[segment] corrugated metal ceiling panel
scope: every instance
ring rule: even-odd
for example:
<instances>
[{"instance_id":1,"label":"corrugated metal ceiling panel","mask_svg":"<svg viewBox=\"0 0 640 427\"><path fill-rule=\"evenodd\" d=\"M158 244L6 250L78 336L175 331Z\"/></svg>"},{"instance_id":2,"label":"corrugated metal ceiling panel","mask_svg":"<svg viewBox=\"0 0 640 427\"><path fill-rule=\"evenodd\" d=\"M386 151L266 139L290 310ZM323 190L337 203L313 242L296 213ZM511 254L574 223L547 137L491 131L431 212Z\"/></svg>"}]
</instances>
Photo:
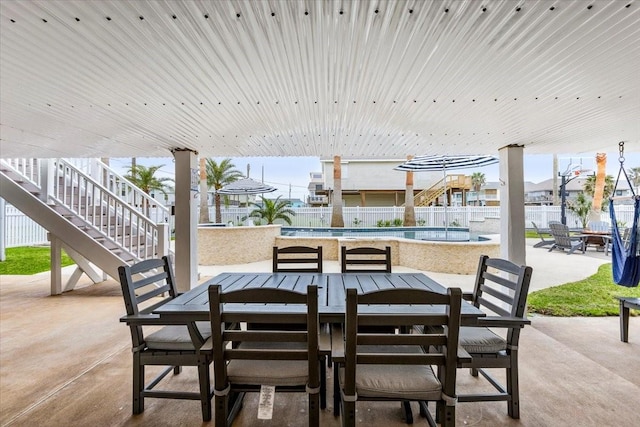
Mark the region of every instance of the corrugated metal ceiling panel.
<instances>
[{"instance_id":1,"label":"corrugated metal ceiling panel","mask_svg":"<svg viewBox=\"0 0 640 427\"><path fill-rule=\"evenodd\" d=\"M637 0L613 1L413 1L306 1L99 1L25 1L0 3L1 156L166 156L173 147L190 148L208 156L324 156L403 158L409 154L495 154L501 146L523 143L528 153L583 152L614 148L619 140L629 140L628 149L640 151L640 4Z\"/></svg>"}]
</instances>

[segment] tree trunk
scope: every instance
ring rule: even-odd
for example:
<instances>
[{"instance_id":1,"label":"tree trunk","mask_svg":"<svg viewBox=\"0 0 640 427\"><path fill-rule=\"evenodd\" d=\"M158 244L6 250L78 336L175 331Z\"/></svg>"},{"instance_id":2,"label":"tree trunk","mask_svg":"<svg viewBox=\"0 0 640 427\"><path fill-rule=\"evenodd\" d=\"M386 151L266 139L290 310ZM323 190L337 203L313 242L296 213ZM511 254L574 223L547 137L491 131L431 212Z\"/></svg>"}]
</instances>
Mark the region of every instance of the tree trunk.
<instances>
[{"instance_id":1,"label":"tree trunk","mask_svg":"<svg viewBox=\"0 0 640 427\"><path fill-rule=\"evenodd\" d=\"M332 206L331 227L344 227L344 222L342 206L341 170L340 156L334 156L333 167L333 182L334 187L332 201Z\"/></svg>"},{"instance_id":2,"label":"tree trunk","mask_svg":"<svg viewBox=\"0 0 640 427\"><path fill-rule=\"evenodd\" d=\"M601 221L601 210L604 193L604 189L606 180L606 153L597 153L596 156L597 171L594 189L594 195L592 203L592 208L589 217L591 221Z\"/></svg>"},{"instance_id":3,"label":"tree trunk","mask_svg":"<svg viewBox=\"0 0 640 427\"><path fill-rule=\"evenodd\" d=\"M415 210L414 205L413 172L408 171L406 174L405 204L403 226L416 226ZM410 160L414 157L410 155L407 156L407 160Z\"/></svg>"},{"instance_id":4,"label":"tree trunk","mask_svg":"<svg viewBox=\"0 0 640 427\"><path fill-rule=\"evenodd\" d=\"M206 158L200 158L199 164L200 174L200 198L199 219L199 223L209 223L210 221L209 215L208 198L208 192L206 168Z\"/></svg>"},{"instance_id":5,"label":"tree trunk","mask_svg":"<svg viewBox=\"0 0 640 427\"><path fill-rule=\"evenodd\" d=\"M220 223L222 222L221 217L221 199L220 194L216 192L215 195L215 217L216 223Z\"/></svg>"}]
</instances>

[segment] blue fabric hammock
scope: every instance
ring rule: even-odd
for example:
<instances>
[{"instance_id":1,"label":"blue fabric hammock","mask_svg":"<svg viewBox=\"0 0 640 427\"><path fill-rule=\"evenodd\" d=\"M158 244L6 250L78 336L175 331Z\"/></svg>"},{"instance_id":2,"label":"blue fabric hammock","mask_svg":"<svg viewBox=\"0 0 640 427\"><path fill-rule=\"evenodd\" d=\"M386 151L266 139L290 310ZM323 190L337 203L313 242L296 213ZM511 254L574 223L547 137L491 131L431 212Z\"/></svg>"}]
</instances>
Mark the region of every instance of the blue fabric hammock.
<instances>
[{"instance_id":1,"label":"blue fabric hammock","mask_svg":"<svg viewBox=\"0 0 640 427\"><path fill-rule=\"evenodd\" d=\"M638 222L640 214L640 196L634 197L634 214L633 225L630 231L630 236L628 244L626 248L619 231L614 208L613 200L609 200L609 208L612 227L612 268L614 281L619 285L630 287L637 287L640 282L640 256L638 253L638 235L640 231Z\"/></svg>"}]
</instances>

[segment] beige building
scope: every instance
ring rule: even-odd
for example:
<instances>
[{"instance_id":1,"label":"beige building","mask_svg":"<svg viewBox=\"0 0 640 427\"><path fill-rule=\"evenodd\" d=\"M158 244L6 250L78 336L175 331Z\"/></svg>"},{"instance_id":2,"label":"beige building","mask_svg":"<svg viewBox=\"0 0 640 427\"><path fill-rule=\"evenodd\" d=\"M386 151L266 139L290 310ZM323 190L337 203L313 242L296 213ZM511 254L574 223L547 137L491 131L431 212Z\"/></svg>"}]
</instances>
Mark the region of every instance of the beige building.
<instances>
[{"instance_id":1,"label":"beige building","mask_svg":"<svg viewBox=\"0 0 640 427\"><path fill-rule=\"evenodd\" d=\"M343 206L348 207L354 207L401 206L405 204L406 179L406 173L393 169L403 163L406 159L391 159L387 160L373 159L342 159L341 164ZM414 172L413 188L416 199L415 204L424 206L444 203L443 190L443 176L441 172ZM322 172L311 172L310 176L308 205L313 206L326 206L330 204L333 196L333 159L321 159ZM476 198L471 188L470 177L460 174L447 174L449 200L448 205L461 205L472 204ZM481 190L480 195L481 204L497 205L497 186L492 187L488 184L487 189Z\"/></svg>"}]
</instances>

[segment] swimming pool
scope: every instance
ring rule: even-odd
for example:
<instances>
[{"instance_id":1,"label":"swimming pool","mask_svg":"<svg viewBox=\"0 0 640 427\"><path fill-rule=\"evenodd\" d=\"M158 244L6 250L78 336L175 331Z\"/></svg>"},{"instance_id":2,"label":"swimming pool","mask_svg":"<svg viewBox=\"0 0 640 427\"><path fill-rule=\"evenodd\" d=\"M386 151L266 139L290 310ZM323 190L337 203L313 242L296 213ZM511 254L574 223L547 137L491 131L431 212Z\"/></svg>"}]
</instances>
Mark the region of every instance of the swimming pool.
<instances>
[{"instance_id":1,"label":"swimming pool","mask_svg":"<svg viewBox=\"0 0 640 427\"><path fill-rule=\"evenodd\" d=\"M334 228L282 227L281 232L281 236L312 237L340 237L347 238L392 237L403 238L415 240L463 242L472 241L483 241L488 239L480 236L471 234L467 228L456 227L447 229L434 227L403 227L383 228L379 227L371 228Z\"/></svg>"}]
</instances>

